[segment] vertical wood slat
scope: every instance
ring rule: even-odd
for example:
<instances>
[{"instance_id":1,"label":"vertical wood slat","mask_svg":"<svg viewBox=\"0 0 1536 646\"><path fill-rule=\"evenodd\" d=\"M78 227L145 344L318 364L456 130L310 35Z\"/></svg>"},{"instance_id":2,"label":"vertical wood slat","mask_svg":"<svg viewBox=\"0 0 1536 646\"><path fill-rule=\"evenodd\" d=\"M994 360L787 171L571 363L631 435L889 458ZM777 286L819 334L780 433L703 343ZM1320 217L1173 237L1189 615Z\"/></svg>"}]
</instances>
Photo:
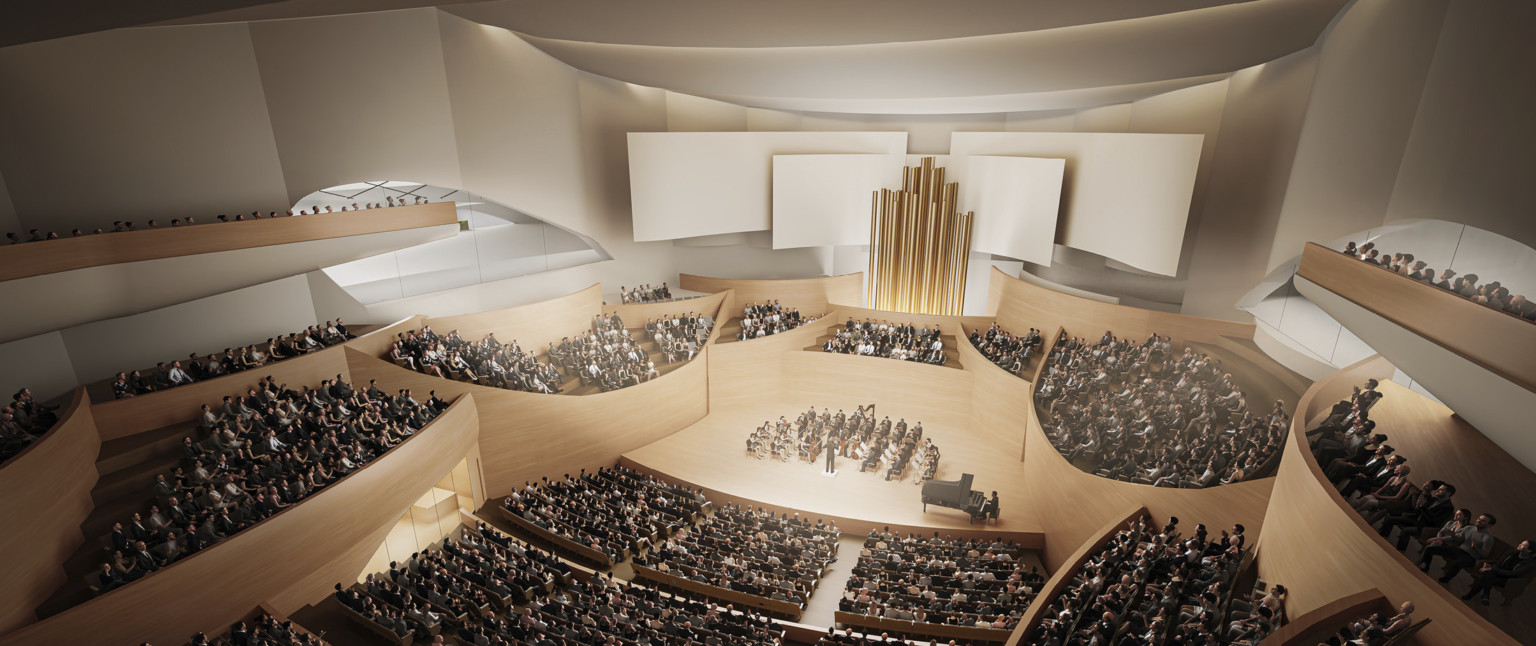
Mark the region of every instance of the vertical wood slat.
<instances>
[{"instance_id":1,"label":"vertical wood slat","mask_svg":"<svg viewBox=\"0 0 1536 646\"><path fill-rule=\"evenodd\" d=\"M972 213L957 213L958 183L945 182L946 168L936 167L932 157L925 157L915 166L903 167L902 189L895 191L883 189L872 195L869 292L871 305L879 309L928 314L959 314L963 308L972 218Z\"/></svg>"}]
</instances>

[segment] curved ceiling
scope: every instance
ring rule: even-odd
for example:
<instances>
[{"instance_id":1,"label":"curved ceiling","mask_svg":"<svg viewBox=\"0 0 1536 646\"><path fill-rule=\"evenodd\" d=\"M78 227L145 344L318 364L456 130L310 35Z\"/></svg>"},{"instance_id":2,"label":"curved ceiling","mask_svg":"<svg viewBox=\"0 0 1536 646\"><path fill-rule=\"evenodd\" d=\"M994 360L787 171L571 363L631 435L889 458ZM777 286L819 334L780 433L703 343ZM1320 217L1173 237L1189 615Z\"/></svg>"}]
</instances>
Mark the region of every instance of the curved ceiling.
<instances>
[{"instance_id":1,"label":"curved ceiling","mask_svg":"<svg viewBox=\"0 0 1536 646\"><path fill-rule=\"evenodd\" d=\"M779 0L772 2L722 2L718 0L561 0L496 0L456 6L448 11L463 18L543 38L600 43L680 47L783 47L866 44L940 39L1022 32L1146 17L1251 1L1243 0L977 0L951 4L922 0Z\"/></svg>"},{"instance_id":2,"label":"curved ceiling","mask_svg":"<svg viewBox=\"0 0 1536 646\"><path fill-rule=\"evenodd\" d=\"M1168 14L1031 31L903 42L775 47L697 47L595 42L546 37L520 32L530 43L577 69L634 83L753 106L813 111L912 112L913 100L943 100L923 112L995 112L981 103L1025 102L1025 95L1052 93L1076 106L1104 104L1103 92L1086 92L1078 98L1059 94L1116 88L1120 96L1138 94L1124 89L1143 85L1144 96L1167 90L1156 84L1225 74L1278 58L1313 45L1345 0L1257 0Z\"/></svg>"}]
</instances>

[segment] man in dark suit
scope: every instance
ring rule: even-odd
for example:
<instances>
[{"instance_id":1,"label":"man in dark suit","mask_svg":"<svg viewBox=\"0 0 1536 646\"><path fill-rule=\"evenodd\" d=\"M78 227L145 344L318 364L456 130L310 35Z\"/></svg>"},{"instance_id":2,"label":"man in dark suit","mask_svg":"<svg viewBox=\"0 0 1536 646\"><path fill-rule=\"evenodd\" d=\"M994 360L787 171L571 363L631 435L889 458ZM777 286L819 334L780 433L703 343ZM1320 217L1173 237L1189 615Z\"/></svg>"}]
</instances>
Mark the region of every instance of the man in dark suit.
<instances>
[{"instance_id":1,"label":"man in dark suit","mask_svg":"<svg viewBox=\"0 0 1536 646\"><path fill-rule=\"evenodd\" d=\"M1456 487L1447 483L1431 481L1413 507L1403 513L1388 516L1383 522L1379 532L1384 538L1389 536L1394 528L1399 528L1400 533L1395 547L1400 551L1406 550L1409 537L1417 534L1426 528L1438 527L1450 519L1454 511L1453 495Z\"/></svg>"},{"instance_id":2,"label":"man in dark suit","mask_svg":"<svg viewBox=\"0 0 1536 646\"><path fill-rule=\"evenodd\" d=\"M1490 592L1493 587L1503 587L1510 580L1524 576L1536 569L1536 555L1533 555L1531 540L1525 540L1514 549L1493 562L1482 565L1469 592L1460 598L1468 601L1477 593L1481 592L1481 601L1484 606L1489 605Z\"/></svg>"}]
</instances>

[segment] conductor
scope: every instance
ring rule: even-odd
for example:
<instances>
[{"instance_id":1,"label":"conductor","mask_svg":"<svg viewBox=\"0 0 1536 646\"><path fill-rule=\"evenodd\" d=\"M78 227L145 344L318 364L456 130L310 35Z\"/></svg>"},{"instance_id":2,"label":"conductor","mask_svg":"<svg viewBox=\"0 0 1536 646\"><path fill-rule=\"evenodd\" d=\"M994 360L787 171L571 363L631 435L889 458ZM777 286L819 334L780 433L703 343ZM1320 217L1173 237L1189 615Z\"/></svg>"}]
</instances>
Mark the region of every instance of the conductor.
<instances>
[{"instance_id":1,"label":"conductor","mask_svg":"<svg viewBox=\"0 0 1536 646\"><path fill-rule=\"evenodd\" d=\"M824 441L823 450L826 456L824 474L836 474L835 462L838 446L838 439L835 431L829 430L826 440Z\"/></svg>"}]
</instances>

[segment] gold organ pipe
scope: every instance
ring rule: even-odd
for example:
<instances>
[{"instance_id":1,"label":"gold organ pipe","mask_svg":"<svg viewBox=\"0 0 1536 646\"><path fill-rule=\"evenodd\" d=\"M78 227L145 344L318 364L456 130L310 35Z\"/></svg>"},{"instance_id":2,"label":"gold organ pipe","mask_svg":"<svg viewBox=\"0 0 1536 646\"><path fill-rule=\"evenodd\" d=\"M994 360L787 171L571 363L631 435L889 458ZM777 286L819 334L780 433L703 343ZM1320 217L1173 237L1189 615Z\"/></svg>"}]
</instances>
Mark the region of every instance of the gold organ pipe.
<instances>
[{"instance_id":1,"label":"gold organ pipe","mask_svg":"<svg viewBox=\"0 0 1536 646\"><path fill-rule=\"evenodd\" d=\"M958 184L945 181L948 169L936 166L934 158L925 156L917 165L904 167L901 190L882 189L872 194L869 257L869 301L877 309L938 314L958 314L962 311L973 213L958 214Z\"/></svg>"}]
</instances>

